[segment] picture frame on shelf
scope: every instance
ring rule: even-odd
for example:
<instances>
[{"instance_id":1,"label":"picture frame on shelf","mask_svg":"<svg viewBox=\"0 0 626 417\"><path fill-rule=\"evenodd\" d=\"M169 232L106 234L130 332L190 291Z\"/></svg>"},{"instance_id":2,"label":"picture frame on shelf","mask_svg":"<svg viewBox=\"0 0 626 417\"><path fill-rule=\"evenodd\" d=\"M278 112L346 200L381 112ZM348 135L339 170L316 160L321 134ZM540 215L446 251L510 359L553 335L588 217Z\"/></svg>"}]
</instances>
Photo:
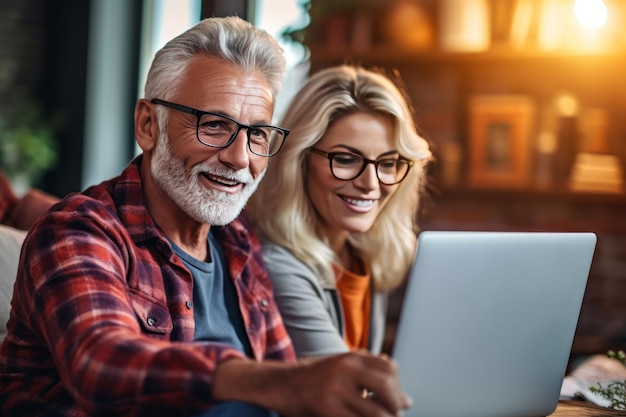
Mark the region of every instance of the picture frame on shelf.
<instances>
[{"instance_id":1,"label":"picture frame on shelf","mask_svg":"<svg viewBox=\"0 0 626 417\"><path fill-rule=\"evenodd\" d=\"M533 103L530 97L522 95L478 95L470 98L469 107L469 137L468 141L469 159L468 186L477 188L523 189L529 186L532 178L531 171L531 135L534 112Z\"/></svg>"}]
</instances>

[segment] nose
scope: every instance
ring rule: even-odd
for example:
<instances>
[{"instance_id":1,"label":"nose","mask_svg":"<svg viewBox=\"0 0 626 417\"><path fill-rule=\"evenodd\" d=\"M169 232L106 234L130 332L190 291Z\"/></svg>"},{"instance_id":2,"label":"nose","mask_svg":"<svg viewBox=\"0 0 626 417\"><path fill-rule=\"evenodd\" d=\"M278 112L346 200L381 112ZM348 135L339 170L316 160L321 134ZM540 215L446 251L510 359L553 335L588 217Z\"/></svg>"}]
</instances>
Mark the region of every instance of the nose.
<instances>
[{"instance_id":1,"label":"nose","mask_svg":"<svg viewBox=\"0 0 626 417\"><path fill-rule=\"evenodd\" d=\"M244 127L238 131L234 140L228 147L221 149L218 154L218 158L220 161L234 170L244 169L249 167L250 162L248 148L248 141L247 132Z\"/></svg>"},{"instance_id":2,"label":"nose","mask_svg":"<svg viewBox=\"0 0 626 417\"><path fill-rule=\"evenodd\" d=\"M363 172L358 177L353 180L355 187L365 190L372 190L376 189L379 185L378 178L376 172L376 166L373 161L367 163L365 168Z\"/></svg>"}]
</instances>

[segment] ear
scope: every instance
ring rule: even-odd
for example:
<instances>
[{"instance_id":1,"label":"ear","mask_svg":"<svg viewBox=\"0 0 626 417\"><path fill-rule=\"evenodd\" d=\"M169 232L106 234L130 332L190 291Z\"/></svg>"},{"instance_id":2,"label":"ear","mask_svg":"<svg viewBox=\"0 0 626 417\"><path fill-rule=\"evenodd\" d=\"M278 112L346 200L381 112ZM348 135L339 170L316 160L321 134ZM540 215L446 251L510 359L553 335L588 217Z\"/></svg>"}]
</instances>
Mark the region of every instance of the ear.
<instances>
[{"instance_id":1,"label":"ear","mask_svg":"<svg viewBox=\"0 0 626 417\"><path fill-rule=\"evenodd\" d=\"M159 133L159 129L154 105L145 99L139 99L136 104L134 115L134 131L136 140L139 146L144 152L152 150L155 146L157 142Z\"/></svg>"}]
</instances>

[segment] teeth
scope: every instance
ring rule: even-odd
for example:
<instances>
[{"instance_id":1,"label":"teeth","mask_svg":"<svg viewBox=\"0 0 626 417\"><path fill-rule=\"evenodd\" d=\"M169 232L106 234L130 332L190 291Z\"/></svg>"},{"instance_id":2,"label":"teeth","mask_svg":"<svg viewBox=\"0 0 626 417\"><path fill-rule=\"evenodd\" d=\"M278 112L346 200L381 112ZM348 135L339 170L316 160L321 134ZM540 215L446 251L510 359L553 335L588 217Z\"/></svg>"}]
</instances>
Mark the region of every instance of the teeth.
<instances>
[{"instance_id":1,"label":"teeth","mask_svg":"<svg viewBox=\"0 0 626 417\"><path fill-rule=\"evenodd\" d=\"M207 175L209 179L226 185L233 186L239 184L237 183L239 182L235 181L228 180L222 177L216 177L211 175Z\"/></svg>"},{"instance_id":2,"label":"teeth","mask_svg":"<svg viewBox=\"0 0 626 417\"><path fill-rule=\"evenodd\" d=\"M360 200L349 198L343 198L344 200L345 201L353 205L355 205L361 207L368 207L373 205L374 204L374 200Z\"/></svg>"}]
</instances>

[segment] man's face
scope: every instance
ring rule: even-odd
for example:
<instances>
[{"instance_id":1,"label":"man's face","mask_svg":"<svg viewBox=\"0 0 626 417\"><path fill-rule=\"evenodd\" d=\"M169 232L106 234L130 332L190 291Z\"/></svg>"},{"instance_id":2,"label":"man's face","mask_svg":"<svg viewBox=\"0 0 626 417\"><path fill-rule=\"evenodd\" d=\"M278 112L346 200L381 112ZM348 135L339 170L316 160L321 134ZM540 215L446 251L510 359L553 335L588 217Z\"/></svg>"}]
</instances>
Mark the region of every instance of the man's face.
<instances>
[{"instance_id":1,"label":"man's face","mask_svg":"<svg viewBox=\"0 0 626 417\"><path fill-rule=\"evenodd\" d=\"M242 128L232 145L223 149L209 147L197 141L196 132L197 118L193 115L169 109L169 120L166 127L161 126L159 138L152 155L151 170L155 182L170 199L184 212L196 221L213 225L225 225L235 219L243 209L250 195L255 191L265 172L267 158L253 154L248 150L246 130ZM227 115L245 124L270 124L273 108L273 99L270 88L265 78L260 72L244 73L236 67L221 60L199 56L191 62L177 92L169 101L197 109Z\"/></svg>"}]
</instances>

